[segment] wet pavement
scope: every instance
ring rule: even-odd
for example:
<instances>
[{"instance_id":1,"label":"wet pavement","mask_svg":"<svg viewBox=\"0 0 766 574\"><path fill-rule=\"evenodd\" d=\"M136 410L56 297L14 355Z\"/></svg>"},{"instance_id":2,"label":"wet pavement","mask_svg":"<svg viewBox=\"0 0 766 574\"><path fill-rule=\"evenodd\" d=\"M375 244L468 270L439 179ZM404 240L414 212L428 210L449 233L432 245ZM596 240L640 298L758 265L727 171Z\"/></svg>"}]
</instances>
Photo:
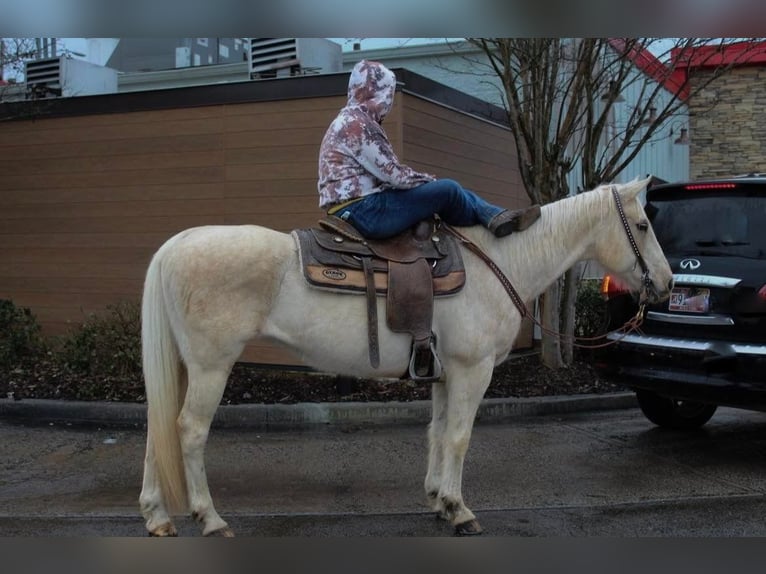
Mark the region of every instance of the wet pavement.
<instances>
[{"instance_id":1,"label":"wet pavement","mask_svg":"<svg viewBox=\"0 0 766 574\"><path fill-rule=\"evenodd\" d=\"M722 408L705 428L693 433L662 430L651 425L636 408L524 417L507 422L476 424L464 471L464 497L490 536L766 536L766 414ZM422 487L426 462L426 436L424 425L361 426L318 425L310 429L266 431L221 428L212 430L207 452L208 477L216 507L240 536L449 536L452 529L428 513ZM145 536L137 502L141 484L145 432L140 428L116 429L58 424L37 426L0 420L0 536ZM184 517L177 522L182 536L197 536L197 527Z\"/></svg>"}]
</instances>

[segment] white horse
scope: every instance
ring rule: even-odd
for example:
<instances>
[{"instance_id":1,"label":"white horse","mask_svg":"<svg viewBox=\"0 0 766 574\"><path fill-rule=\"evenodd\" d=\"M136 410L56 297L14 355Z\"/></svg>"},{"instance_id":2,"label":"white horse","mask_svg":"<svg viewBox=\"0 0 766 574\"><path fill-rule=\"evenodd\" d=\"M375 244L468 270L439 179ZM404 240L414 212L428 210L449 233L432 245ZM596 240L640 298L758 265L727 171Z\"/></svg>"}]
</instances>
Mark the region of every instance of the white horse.
<instances>
[{"instance_id":1,"label":"white horse","mask_svg":"<svg viewBox=\"0 0 766 574\"><path fill-rule=\"evenodd\" d=\"M301 272L296 243L290 235L254 225L208 226L184 230L167 241L153 257L145 281L142 312L143 363L148 407L147 447L140 505L150 535L176 535L170 514L187 511L201 524L203 534L233 535L214 507L206 479L203 454L211 424L231 369L247 342L257 336L277 341L297 352L306 363L322 371L365 377L397 377L406 371L410 355L410 335L390 332L382 320L379 331L380 365L374 370L369 363L365 297L320 291L308 285ZM432 419L428 429L429 447L425 492L433 510L453 524L459 534L481 533L480 524L462 499L462 469L477 409L489 384L494 367L508 355L521 325L521 314L487 264L471 252L463 250L467 281L460 293L434 301L433 329L446 381L432 384ZM461 229L465 236L482 248L511 281L523 301L532 301L578 260L594 259L650 300L666 299L672 286L672 273L637 196L649 180L599 188L543 206L540 219L527 230L498 240L480 226ZM617 189L625 213L621 219L611 189ZM625 225L636 239L629 240Z\"/></svg>"}]
</instances>

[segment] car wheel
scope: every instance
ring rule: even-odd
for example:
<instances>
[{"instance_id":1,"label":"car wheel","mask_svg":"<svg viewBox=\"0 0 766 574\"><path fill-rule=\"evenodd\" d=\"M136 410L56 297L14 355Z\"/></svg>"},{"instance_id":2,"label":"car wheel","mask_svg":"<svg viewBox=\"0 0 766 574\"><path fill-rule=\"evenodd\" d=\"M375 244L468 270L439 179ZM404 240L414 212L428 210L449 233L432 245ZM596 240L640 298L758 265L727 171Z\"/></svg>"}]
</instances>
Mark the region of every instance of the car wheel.
<instances>
[{"instance_id":1,"label":"car wheel","mask_svg":"<svg viewBox=\"0 0 766 574\"><path fill-rule=\"evenodd\" d=\"M699 428L709 421L717 409L717 405L713 405L696 402L664 397L650 391L638 390L636 393L640 409L649 420L660 427L682 430L689 430Z\"/></svg>"}]
</instances>

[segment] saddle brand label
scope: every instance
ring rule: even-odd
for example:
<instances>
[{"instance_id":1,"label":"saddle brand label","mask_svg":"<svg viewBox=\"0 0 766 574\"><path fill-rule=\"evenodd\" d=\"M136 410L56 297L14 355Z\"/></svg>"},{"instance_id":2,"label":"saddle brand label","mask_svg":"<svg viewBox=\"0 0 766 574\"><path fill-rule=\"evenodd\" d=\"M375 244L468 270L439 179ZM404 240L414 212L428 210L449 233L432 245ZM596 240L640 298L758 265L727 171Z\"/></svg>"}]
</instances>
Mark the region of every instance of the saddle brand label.
<instances>
[{"instance_id":1,"label":"saddle brand label","mask_svg":"<svg viewBox=\"0 0 766 574\"><path fill-rule=\"evenodd\" d=\"M339 281L345 280L347 276L346 273L339 269L331 268L323 269L322 274L329 279Z\"/></svg>"}]
</instances>

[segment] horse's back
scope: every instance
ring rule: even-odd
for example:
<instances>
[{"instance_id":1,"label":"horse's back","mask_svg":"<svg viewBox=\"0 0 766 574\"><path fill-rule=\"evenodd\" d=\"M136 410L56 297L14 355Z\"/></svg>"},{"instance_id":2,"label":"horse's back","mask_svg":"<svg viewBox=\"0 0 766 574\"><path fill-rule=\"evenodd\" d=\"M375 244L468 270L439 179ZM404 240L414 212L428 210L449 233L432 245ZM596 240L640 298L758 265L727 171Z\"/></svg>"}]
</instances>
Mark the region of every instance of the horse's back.
<instances>
[{"instance_id":1,"label":"horse's back","mask_svg":"<svg viewBox=\"0 0 766 574\"><path fill-rule=\"evenodd\" d=\"M290 235L267 227L256 225L248 224L246 225L208 225L189 228L179 232L166 241L166 246L183 246L183 248L190 248L208 250L219 250L231 247L252 249L264 246L268 249L277 249L289 246L292 242Z\"/></svg>"},{"instance_id":2,"label":"horse's back","mask_svg":"<svg viewBox=\"0 0 766 574\"><path fill-rule=\"evenodd\" d=\"M206 271L215 266L222 271L245 266L257 266L269 261L284 259L294 252L294 243L289 235L269 228L255 225L209 225L186 229L171 237L160 249L158 253L167 265L192 272L196 270Z\"/></svg>"}]
</instances>

